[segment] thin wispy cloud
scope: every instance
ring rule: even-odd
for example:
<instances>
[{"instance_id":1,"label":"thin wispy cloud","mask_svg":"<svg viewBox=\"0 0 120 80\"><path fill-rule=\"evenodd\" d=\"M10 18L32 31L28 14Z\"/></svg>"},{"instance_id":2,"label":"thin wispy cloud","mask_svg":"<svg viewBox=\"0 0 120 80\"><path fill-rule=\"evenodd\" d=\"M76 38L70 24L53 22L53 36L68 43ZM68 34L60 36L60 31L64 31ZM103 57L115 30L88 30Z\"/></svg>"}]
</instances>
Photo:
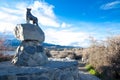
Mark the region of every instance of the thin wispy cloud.
<instances>
[{"instance_id":1,"label":"thin wispy cloud","mask_svg":"<svg viewBox=\"0 0 120 80\"><path fill-rule=\"evenodd\" d=\"M0 32L9 31L11 31L12 32L14 27L17 26L15 25L23 21L24 21L23 14L23 13L16 9L12 9L5 7L0 7L1 13L0 11L0 15L3 15L1 16L0 17L0 25L1 29L0 27Z\"/></svg>"},{"instance_id":2,"label":"thin wispy cloud","mask_svg":"<svg viewBox=\"0 0 120 80\"><path fill-rule=\"evenodd\" d=\"M116 8L120 8L120 1L112 1L114 2L110 2L106 4L103 4L100 8L104 10L115 9Z\"/></svg>"}]
</instances>

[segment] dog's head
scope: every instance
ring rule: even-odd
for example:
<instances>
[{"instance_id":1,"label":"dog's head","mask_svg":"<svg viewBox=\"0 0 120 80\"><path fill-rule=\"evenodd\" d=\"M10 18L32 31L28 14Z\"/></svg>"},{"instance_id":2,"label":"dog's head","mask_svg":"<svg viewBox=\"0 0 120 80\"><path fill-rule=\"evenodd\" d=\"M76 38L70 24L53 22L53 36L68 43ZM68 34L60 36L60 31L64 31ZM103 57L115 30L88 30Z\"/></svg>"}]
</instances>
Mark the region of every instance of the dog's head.
<instances>
[{"instance_id":1,"label":"dog's head","mask_svg":"<svg viewBox=\"0 0 120 80\"><path fill-rule=\"evenodd\" d=\"M30 12L31 10L31 8L27 8L27 12Z\"/></svg>"}]
</instances>

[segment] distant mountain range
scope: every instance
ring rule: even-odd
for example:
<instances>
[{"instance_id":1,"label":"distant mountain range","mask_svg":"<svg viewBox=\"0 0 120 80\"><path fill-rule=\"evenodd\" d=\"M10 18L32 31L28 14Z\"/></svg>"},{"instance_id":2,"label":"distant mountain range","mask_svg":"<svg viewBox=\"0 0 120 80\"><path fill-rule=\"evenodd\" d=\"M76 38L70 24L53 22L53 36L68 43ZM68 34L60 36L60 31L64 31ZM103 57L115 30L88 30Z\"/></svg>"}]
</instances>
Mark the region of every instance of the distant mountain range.
<instances>
[{"instance_id":1,"label":"distant mountain range","mask_svg":"<svg viewBox=\"0 0 120 80\"><path fill-rule=\"evenodd\" d=\"M46 48L51 48L55 49L62 48L60 49L67 48L75 48L77 47L70 46L66 46L58 45L47 43L43 43L43 46Z\"/></svg>"},{"instance_id":2,"label":"distant mountain range","mask_svg":"<svg viewBox=\"0 0 120 80\"><path fill-rule=\"evenodd\" d=\"M5 41L4 41L4 46L12 46L12 47L16 47L19 46L21 42L14 37L14 35L11 32L3 33L0 32L0 39L5 39ZM63 45L51 44L51 43L42 43L42 44L45 48L52 48L52 49L56 49L56 48L78 48L78 47L74 47L74 46L62 46ZM80 47L79 47L80 48Z\"/></svg>"},{"instance_id":3,"label":"distant mountain range","mask_svg":"<svg viewBox=\"0 0 120 80\"><path fill-rule=\"evenodd\" d=\"M42 45L46 48L53 49L62 48L60 49L67 48L77 48L72 46L67 46L57 45L49 43L42 43ZM4 42L5 47L6 46L10 46L15 47L19 46L21 42L19 40L15 39L6 39Z\"/></svg>"}]
</instances>

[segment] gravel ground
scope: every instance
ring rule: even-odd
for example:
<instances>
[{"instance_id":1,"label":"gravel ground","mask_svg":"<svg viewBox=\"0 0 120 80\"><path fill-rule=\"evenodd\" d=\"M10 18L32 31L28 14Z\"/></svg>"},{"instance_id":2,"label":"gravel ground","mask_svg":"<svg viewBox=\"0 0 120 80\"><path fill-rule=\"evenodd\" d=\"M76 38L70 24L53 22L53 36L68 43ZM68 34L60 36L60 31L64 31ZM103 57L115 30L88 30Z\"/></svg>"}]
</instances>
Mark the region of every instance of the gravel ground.
<instances>
[{"instance_id":1,"label":"gravel ground","mask_svg":"<svg viewBox=\"0 0 120 80\"><path fill-rule=\"evenodd\" d=\"M78 73L82 76L80 76L80 80L102 80L100 79L95 76L91 75L88 73L81 71Z\"/></svg>"},{"instance_id":2,"label":"gravel ground","mask_svg":"<svg viewBox=\"0 0 120 80\"><path fill-rule=\"evenodd\" d=\"M88 73L86 69L85 68L85 64L81 61L79 61L79 71L80 69L79 73L81 76L80 75L80 80L102 80L100 79L99 78Z\"/></svg>"}]
</instances>

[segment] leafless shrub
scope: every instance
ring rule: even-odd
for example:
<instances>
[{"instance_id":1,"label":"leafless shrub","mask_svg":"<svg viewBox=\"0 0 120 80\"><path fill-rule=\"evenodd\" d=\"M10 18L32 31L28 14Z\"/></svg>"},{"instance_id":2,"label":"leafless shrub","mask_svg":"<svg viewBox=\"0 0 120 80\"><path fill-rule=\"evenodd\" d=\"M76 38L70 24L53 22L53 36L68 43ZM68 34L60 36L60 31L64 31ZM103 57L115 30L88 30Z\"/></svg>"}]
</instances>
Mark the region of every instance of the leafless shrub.
<instances>
[{"instance_id":1,"label":"leafless shrub","mask_svg":"<svg viewBox=\"0 0 120 80\"><path fill-rule=\"evenodd\" d=\"M83 62L87 62L88 59L90 55L90 48L87 48L83 50L82 53L82 60Z\"/></svg>"},{"instance_id":2,"label":"leafless shrub","mask_svg":"<svg viewBox=\"0 0 120 80\"><path fill-rule=\"evenodd\" d=\"M105 75L105 76L104 80L107 80L111 78L112 79L116 78L120 78L120 36L115 36L113 37L109 37L106 41L98 42L97 41L92 44L89 48L88 51L90 53L89 55L89 59L88 57L89 62L96 70Z\"/></svg>"}]
</instances>

